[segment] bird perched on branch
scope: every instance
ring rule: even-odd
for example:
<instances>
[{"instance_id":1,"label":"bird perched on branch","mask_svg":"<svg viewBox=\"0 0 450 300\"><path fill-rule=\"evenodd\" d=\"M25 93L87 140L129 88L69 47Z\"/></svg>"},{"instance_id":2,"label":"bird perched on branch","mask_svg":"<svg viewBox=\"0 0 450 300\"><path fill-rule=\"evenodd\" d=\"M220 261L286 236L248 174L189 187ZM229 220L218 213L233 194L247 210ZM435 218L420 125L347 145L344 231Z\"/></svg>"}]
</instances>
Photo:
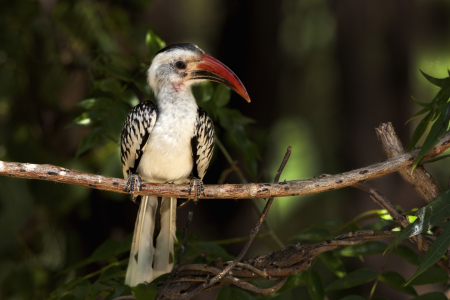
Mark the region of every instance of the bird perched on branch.
<instances>
[{"instance_id":1,"label":"bird perched on branch","mask_svg":"<svg viewBox=\"0 0 450 300\"><path fill-rule=\"evenodd\" d=\"M245 88L237 76L229 69L217 60L207 55L197 46L190 44L175 44L162 49L156 55L148 71L148 82L155 96L157 105L149 101L142 102L130 111L123 126L121 136L121 158L124 176L128 180L127 191L131 192L133 200L140 203L125 282L128 286L135 286L140 283L153 281L156 277L171 271L173 266L177 199L152 196L134 196L133 191L140 188L141 180L160 183L190 183L190 194L192 189L197 199L204 190L202 180L206 172L213 153L214 143L214 124L204 110L198 107L191 90L192 85L207 80L218 82L232 89L250 103L250 98Z\"/></svg>"}]
</instances>

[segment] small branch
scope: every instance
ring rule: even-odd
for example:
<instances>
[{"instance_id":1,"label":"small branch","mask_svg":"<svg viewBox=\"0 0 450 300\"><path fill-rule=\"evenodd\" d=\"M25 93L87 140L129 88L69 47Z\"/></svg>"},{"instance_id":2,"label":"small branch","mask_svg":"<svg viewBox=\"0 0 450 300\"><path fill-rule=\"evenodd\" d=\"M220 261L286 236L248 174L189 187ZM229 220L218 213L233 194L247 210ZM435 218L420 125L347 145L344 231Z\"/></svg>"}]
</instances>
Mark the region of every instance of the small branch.
<instances>
[{"instance_id":1,"label":"small branch","mask_svg":"<svg viewBox=\"0 0 450 300\"><path fill-rule=\"evenodd\" d=\"M296 274L301 271L306 270L310 267L311 262L318 254L344 246L360 244L376 238L387 237L395 237L397 234L387 231L383 231L363 230L340 235L330 240L318 243L314 245L309 245L300 243L292 244L280 250L267 255L262 255L251 258L236 265L228 274L223 277L223 281L202 291L205 291L231 284L246 289L260 293L264 292L249 284L245 284L238 278L268 279L275 281L283 278L286 279L288 275ZM177 272L176 279L171 283L165 296L170 299L178 299L187 290L192 290L198 286L199 281L207 282L208 276L215 276L222 273L226 267L222 265L218 265L213 262L213 265L199 264L195 264L180 266ZM285 282L280 281L265 291L273 293L275 288L280 288ZM177 281L188 282L190 286L184 285L176 285Z\"/></svg>"},{"instance_id":2,"label":"small branch","mask_svg":"<svg viewBox=\"0 0 450 300\"><path fill-rule=\"evenodd\" d=\"M427 172L423 166L418 166L411 175L410 169L405 169L399 170L399 173L404 180L428 203L432 201L440 195L441 195L442 191L432 176ZM377 137L385 154L389 158L395 157L405 153L404 149L400 140L394 130L392 123L388 122L389 123L382 123L376 130Z\"/></svg>"},{"instance_id":3,"label":"small branch","mask_svg":"<svg viewBox=\"0 0 450 300\"><path fill-rule=\"evenodd\" d=\"M190 299L199 293L203 290L210 287L220 280L229 273L229 271L233 268L243 259L259 230L267 215L271 205L275 197L271 197L268 201L254 229L251 231L249 239L242 249L240 253L233 262L228 265L222 272L218 274L212 279L204 283L193 290L182 295L179 299L182 300ZM288 147L287 151L275 177L274 182L278 182L280 176L290 156L291 152L291 147Z\"/></svg>"},{"instance_id":4,"label":"small branch","mask_svg":"<svg viewBox=\"0 0 450 300\"><path fill-rule=\"evenodd\" d=\"M201 195L201 199L239 199L281 197L319 193L351 186L361 181L368 181L412 166L419 150L415 150L366 167L323 178L299 180L277 183L205 185L205 196ZM90 174L51 165L43 165L6 162L0 161L0 176L6 176L22 178L45 180L82 186L121 193L125 193L126 180ZM134 193L138 195L152 195L166 197L189 198L189 185L144 183L141 191ZM448 131L440 141L425 157L422 162L435 157L450 148L450 133Z\"/></svg>"}]
</instances>

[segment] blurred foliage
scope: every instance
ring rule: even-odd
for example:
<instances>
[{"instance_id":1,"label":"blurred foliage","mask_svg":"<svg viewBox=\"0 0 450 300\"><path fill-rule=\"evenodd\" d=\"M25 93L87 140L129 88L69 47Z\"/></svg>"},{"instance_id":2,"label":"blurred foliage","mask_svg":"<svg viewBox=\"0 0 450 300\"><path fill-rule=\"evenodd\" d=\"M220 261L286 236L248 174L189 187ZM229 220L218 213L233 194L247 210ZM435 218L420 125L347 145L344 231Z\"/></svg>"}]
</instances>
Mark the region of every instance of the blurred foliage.
<instances>
[{"instance_id":1,"label":"blurred foliage","mask_svg":"<svg viewBox=\"0 0 450 300\"><path fill-rule=\"evenodd\" d=\"M121 176L117 142L123 121L131 107L143 100L154 100L145 79L145 73L154 55L165 43L154 31L134 17L136 12L145 10L153 1L138 0L126 1L50 1L2 1L0 16L3 31L0 37L0 156L1 160L54 164L115 177ZM104 196L91 190L43 182L1 178L0 186L0 299L95 299L100 296L107 300L134 293L138 299L154 298L157 284L142 284L132 289L123 283L131 237L121 233L115 239L82 241L82 232L96 232L97 228L91 226L90 218L103 218L86 203L91 197L111 204L124 199L112 192ZM338 143L338 127L322 121L332 118L338 104L333 96L337 89L337 72L330 54L337 29L333 14L325 1L284 1L280 43L292 63L302 68L312 69L315 75L305 81L299 74L282 78L283 109L291 111L291 117L281 117L268 140L274 146L284 150L289 139L295 139L298 157L287 166L294 169L287 177L308 177L323 165L336 164L330 161L321 162L318 151L334 152L335 148L323 146L331 142L315 140L315 131L294 113L293 107L319 106L320 113L305 118L333 133L331 143ZM357 295L360 286L372 287L371 300L388 299L376 296L378 284L422 300L447 299L443 293L434 292L418 296L415 286L448 282L448 274L432 265L443 256L450 245L450 233L445 230L435 241L423 258L407 244L392 248L377 240L324 253L314 260L311 269L291 276L283 288L273 295L258 295L232 287L221 289L217 299L282 299L297 298L303 293L305 299L366 299ZM245 135L246 128L255 121L228 107L230 90L221 85L206 82L194 88L196 99L214 120L217 133L226 147L217 147L231 163L227 148L242 153L248 173L254 178L258 173L257 164L260 149ZM423 73L426 79L440 89L430 102L415 101L422 109L414 117L426 114L414 133L409 149L416 146L421 136L425 136L425 141L414 166L449 128L450 77L439 79ZM336 219L315 219L315 223L292 234L290 242L314 243L323 241L349 231L360 230L378 230L395 223L385 210L368 210L347 221ZM412 212L403 211L413 223L402 231L393 244L420 232L430 234L429 229L449 226L443 222L450 215L448 191L427 206ZM220 257L225 261L234 259L223 247L235 242L235 239L206 242L191 233L183 261L206 264ZM419 268L413 278L406 278L399 272L353 266L368 256L378 255L387 252L385 265L393 260L401 260ZM288 213L298 219L297 212L287 201L279 204L286 213L279 216L280 221ZM296 94L286 95L288 85L295 86ZM270 285L267 281L252 282L262 287ZM299 98L324 100L299 102ZM107 223L101 230L112 232ZM298 168L301 163L308 172ZM320 209L334 210L335 206Z\"/></svg>"}]
</instances>

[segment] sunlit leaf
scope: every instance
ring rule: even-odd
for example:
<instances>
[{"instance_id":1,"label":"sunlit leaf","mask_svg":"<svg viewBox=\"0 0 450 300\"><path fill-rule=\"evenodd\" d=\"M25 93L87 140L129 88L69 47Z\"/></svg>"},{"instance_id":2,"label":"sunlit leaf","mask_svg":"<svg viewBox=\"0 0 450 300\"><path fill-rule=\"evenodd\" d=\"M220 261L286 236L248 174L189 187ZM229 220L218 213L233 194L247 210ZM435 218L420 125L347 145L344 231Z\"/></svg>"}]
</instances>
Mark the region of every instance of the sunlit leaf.
<instances>
[{"instance_id":1,"label":"sunlit leaf","mask_svg":"<svg viewBox=\"0 0 450 300\"><path fill-rule=\"evenodd\" d=\"M330 291L344 289L364 284L373 281L377 276L376 272L371 269L366 268L362 268L350 273L349 273L343 277L331 283L325 290Z\"/></svg>"},{"instance_id":2,"label":"sunlit leaf","mask_svg":"<svg viewBox=\"0 0 450 300\"><path fill-rule=\"evenodd\" d=\"M411 263L418 266L422 262L422 258L413 250L409 247L405 245L400 245L392 250L391 253L400 257Z\"/></svg>"},{"instance_id":3,"label":"sunlit leaf","mask_svg":"<svg viewBox=\"0 0 450 300\"><path fill-rule=\"evenodd\" d=\"M449 299L445 296L445 294L438 292L432 292L430 293L424 294L414 298L411 300L445 300Z\"/></svg>"},{"instance_id":4,"label":"sunlit leaf","mask_svg":"<svg viewBox=\"0 0 450 300\"><path fill-rule=\"evenodd\" d=\"M409 284L414 286L415 285L422 285L429 284L442 283L447 282L449 277L447 273L442 269L440 268L430 268L412 280Z\"/></svg>"},{"instance_id":5,"label":"sunlit leaf","mask_svg":"<svg viewBox=\"0 0 450 300\"><path fill-rule=\"evenodd\" d=\"M384 252L386 248L386 244L378 241L369 241L367 242L362 244L349 246L342 248L338 253L342 256L346 256L351 257L363 255L370 255L379 254Z\"/></svg>"},{"instance_id":6,"label":"sunlit leaf","mask_svg":"<svg viewBox=\"0 0 450 300\"><path fill-rule=\"evenodd\" d=\"M403 276L396 272L390 271L383 273L379 278L380 281L386 284L392 288L412 296L417 296L417 293L413 287L409 286L405 286L406 280Z\"/></svg>"},{"instance_id":7,"label":"sunlit leaf","mask_svg":"<svg viewBox=\"0 0 450 300\"><path fill-rule=\"evenodd\" d=\"M418 234L422 232L427 231L434 226L450 215L450 190L448 190L445 192L435 200L424 207L416 211L417 218L415 222L408 225L394 240L387 248L386 251L405 239ZM429 252L427 250L427 255Z\"/></svg>"},{"instance_id":8,"label":"sunlit leaf","mask_svg":"<svg viewBox=\"0 0 450 300\"><path fill-rule=\"evenodd\" d=\"M340 258L332 251L329 251L322 253L318 256L322 261L334 274L340 278L341 278L346 275L346 271L344 266Z\"/></svg>"},{"instance_id":9,"label":"sunlit leaf","mask_svg":"<svg viewBox=\"0 0 450 300\"><path fill-rule=\"evenodd\" d=\"M425 78L431 83L442 88L448 86L450 86L450 77L444 78L435 78L425 73L421 70L420 71Z\"/></svg>"},{"instance_id":10,"label":"sunlit leaf","mask_svg":"<svg viewBox=\"0 0 450 300\"><path fill-rule=\"evenodd\" d=\"M381 219L383 220L378 220L363 227L363 230L379 230L384 227L389 225L393 225L397 223L396 222L391 220L387 220Z\"/></svg>"},{"instance_id":11,"label":"sunlit leaf","mask_svg":"<svg viewBox=\"0 0 450 300\"><path fill-rule=\"evenodd\" d=\"M227 300L231 299L240 300L254 300L255 298L245 290L229 286L228 286L221 288L216 298L216 300Z\"/></svg>"},{"instance_id":12,"label":"sunlit leaf","mask_svg":"<svg viewBox=\"0 0 450 300\"><path fill-rule=\"evenodd\" d=\"M326 240L332 238L330 231L324 228L309 228L304 230L290 238L290 240Z\"/></svg>"},{"instance_id":13,"label":"sunlit leaf","mask_svg":"<svg viewBox=\"0 0 450 300\"><path fill-rule=\"evenodd\" d=\"M146 44L149 51L151 57L154 57L158 51L165 47L166 45L164 41L159 37L150 29L147 31L146 40Z\"/></svg>"}]
</instances>

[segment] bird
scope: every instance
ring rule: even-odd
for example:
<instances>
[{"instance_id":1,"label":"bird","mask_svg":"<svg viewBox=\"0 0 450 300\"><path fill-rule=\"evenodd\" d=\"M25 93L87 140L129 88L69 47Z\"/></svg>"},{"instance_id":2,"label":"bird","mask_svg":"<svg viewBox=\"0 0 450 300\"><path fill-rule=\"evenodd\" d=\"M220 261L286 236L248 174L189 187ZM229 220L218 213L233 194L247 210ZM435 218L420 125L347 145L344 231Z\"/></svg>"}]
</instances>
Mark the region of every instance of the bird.
<instances>
[{"instance_id":1,"label":"bird","mask_svg":"<svg viewBox=\"0 0 450 300\"><path fill-rule=\"evenodd\" d=\"M126 191L130 193L133 201L139 204L139 207L125 280L125 284L132 287L142 283L149 283L161 275L171 271L174 263L174 245L176 238L176 217L177 199L168 197L146 196L135 196L134 192L141 189L142 181L160 183L189 184L189 194L194 190L197 201L204 189L202 180L208 168L214 150L214 124L203 108L198 107L191 88L195 84L208 80L222 84L233 90L248 102L251 100L241 80L223 63L208 55L197 46L189 43L181 43L168 46L157 52L147 72L147 80L157 102L144 101L133 107L127 116L122 129L120 139L121 160L124 177L127 181Z\"/></svg>"}]
</instances>

